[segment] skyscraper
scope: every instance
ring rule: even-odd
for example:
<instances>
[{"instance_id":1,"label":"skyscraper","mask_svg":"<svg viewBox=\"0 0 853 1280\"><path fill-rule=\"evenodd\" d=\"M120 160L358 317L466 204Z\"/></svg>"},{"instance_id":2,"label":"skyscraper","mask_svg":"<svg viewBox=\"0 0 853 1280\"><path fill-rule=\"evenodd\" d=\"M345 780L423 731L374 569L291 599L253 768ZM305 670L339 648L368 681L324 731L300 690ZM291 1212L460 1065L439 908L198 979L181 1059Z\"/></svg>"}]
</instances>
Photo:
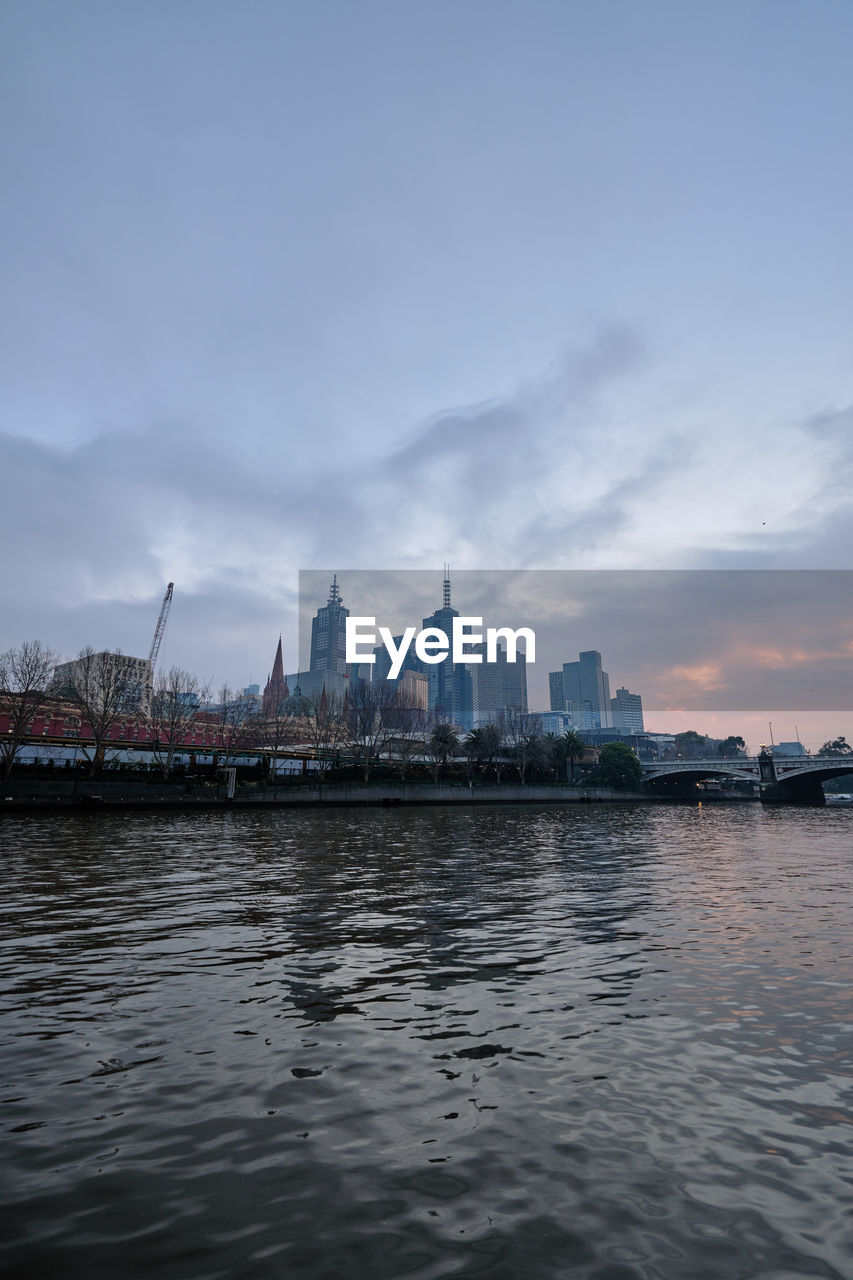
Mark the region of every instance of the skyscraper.
<instances>
[{"instance_id":1,"label":"skyscraper","mask_svg":"<svg viewBox=\"0 0 853 1280\"><path fill-rule=\"evenodd\" d=\"M473 727L473 685L470 665L461 663L454 663L449 654L440 663L426 664L429 683L429 709L440 719L453 723L466 731ZM460 615L451 605L451 586L449 574L449 566L445 566L442 608L423 620L423 628L437 628L447 636L448 642L452 645L452 621Z\"/></svg>"},{"instance_id":2,"label":"skyscraper","mask_svg":"<svg viewBox=\"0 0 853 1280\"><path fill-rule=\"evenodd\" d=\"M549 694L550 710L560 712L565 711L567 702L564 686L563 671L561 670L549 673Z\"/></svg>"},{"instance_id":3,"label":"skyscraper","mask_svg":"<svg viewBox=\"0 0 853 1280\"><path fill-rule=\"evenodd\" d=\"M630 693L626 688L620 687L611 701L612 715L612 722L614 727L636 734L642 734L644 730L642 700L640 695Z\"/></svg>"},{"instance_id":4,"label":"skyscraper","mask_svg":"<svg viewBox=\"0 0 853 1280\"><path fill-rule=\"evenodd\" d=\"M602 668L600 651L581 651L578 661L563 664L563 686L566 703L572 712L573 723L580 728L595 729L610 727L612 723L609 684L609 676Z\"/></svg>"},{"instance_id":5,"label":"skyscraper","mask_svg":"<svg viewBox=\"0 0 853 1280\"><path fill-rule=\"evenodd\" d=\"M392 661L389 649L384 644L374 648L374 663L372 667L372 678L374 682L381 680L388 680ZM398 677L392 683L397 684L406 672L424 672L426 668L416 654L413 645L410 645L403 659ZM402 642L403 635L393 636L393 644L398 650Z\"/></svg>"},{"instance_id":6,"label":"skyscraper","mask_svg":"<svg viewBox=\"0 0 853 1280\"><path fill-rule=\"evenodd\" d=\"M473 724L498 723L501 716L509 709L527 713L526 654L517 652L515 663L508 662L506 648L499 644L494 662L487 663L483 652L483 664L473 666Z\"/></svg>"},{"instance_id":7,"label":"skyscraper","mask_svg":"<svg viewBox=\"0 0 853 1280\"><path fill-rule=\"evenodd\" d=\"M329 671L344 676L346 672L346 648L345 621L349 614L349 610L343 606L335 574L331 585L327 604L319 609L312 622L309 668L310 672L319 671Z\"/></svg>"}]
</instances>

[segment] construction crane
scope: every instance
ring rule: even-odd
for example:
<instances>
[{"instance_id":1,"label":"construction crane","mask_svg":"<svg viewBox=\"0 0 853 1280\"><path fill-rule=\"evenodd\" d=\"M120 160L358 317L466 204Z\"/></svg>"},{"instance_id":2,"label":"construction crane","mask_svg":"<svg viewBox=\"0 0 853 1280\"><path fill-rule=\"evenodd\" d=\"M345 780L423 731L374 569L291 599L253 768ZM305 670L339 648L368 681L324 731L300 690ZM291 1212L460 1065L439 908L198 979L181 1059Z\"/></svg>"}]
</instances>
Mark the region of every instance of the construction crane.
<instances>
[{"instance_id":1,"label":"construction crane","mask_svg":"<svg viewBox=\"0 0 853 1280\"><path fill-rule=\"evenodd\" d=\"M165 629L172 598L174 583L170 582L167 586L153 638L149 655L148 662L150 677L153 682L154 671L161 643Z\"/></svg>"}]
</instances>

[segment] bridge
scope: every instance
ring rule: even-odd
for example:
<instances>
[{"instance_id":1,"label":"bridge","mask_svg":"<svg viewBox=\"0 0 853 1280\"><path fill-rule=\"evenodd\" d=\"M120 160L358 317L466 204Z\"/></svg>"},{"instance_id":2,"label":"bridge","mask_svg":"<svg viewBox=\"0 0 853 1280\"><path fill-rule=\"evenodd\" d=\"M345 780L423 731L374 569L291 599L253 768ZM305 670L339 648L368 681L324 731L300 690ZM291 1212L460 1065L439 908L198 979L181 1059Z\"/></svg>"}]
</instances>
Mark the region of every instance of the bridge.
<instances>
[{"instance_id":1,"label":"bridge","mask_svg":"<svg viewBox=\"0 0 853 1280\"><path fill-rule=\"evenodd\" d=\"M642 761L643 779L648 790L687 795L703 780L713 779L758 785L762 803L823 805L826 801L821 783L831 778L853 774L853 757L776 757L767 751L755 757L742 757L733 759L665 760Z\"/></svg>"}]
</instances>

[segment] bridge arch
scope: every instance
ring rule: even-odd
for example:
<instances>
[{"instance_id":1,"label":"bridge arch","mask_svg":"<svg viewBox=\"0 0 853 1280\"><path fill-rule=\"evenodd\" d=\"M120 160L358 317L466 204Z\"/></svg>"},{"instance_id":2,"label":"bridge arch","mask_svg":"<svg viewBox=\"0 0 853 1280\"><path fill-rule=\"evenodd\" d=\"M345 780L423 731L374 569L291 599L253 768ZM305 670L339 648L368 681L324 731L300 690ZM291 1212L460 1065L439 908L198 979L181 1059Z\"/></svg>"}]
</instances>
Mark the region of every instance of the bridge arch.
<instances>
[{"instance_id":1,"label":"bridge arch","mask_svg":"<svg viewBox=\"0 0 853 1280\"><path fill-rule=\"evenodd\" d=\"M769 752L764 752L758 757L741 757L735 760L659 760L643 762L643 775L646 790L684 796L694 793L698 782L711 779L730 780L734 785L760 784L762 801L769 804L799 804L824 805L825 799L822 783L830 779L853 774L853 757L775 757Z\"/></svg>"},{"instance_id":2,"label":"bridge arch","mask_svg":"<svg viewBox=\"0 0 853 1280\"><path fill-rule=\"evenodd\" d=\"M715 780L728 781L735 784L754 786L758 781L757 765L742 762L721 760L696 761L660 761L648 762L643 769L644 782L647 790L657 793L670 793L676 795L690 795L702 781Z\"/></svg>"},{"instance_id":3,"label":"bridge arch","mask_svg":"<svg viewBox=\"0 0 853 1280\"><path fill-rule=\"evenodd\" d=\"M776 782L771 786L762 788L761 801L770 804L797 804L822 805L826 803L822 783L833 778L853 774L853 760L846 761L842 759L829 757L819 761L812 757L807 763L790 766L784 761L775 761Z\"/></svg>"}]
</instances>

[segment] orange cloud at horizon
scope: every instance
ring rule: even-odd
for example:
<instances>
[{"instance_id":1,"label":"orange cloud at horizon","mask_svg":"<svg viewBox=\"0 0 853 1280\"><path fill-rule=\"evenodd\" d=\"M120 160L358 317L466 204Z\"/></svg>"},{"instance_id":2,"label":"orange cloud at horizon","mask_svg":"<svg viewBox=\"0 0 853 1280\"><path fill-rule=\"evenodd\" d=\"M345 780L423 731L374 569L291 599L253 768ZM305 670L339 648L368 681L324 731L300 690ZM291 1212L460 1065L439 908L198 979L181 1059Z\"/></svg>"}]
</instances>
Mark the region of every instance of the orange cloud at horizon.
<instances>
[{"instance_id":1,"label":"orange cloud at horizon","mask_svg":"<svg viewBox=\"0 0 853 1280\"><path fill-rule=\"evenodd\" d=\"M715 663L706 663L693 666L683 665L673 667L661 677L668 684L680 680L702 691L709 691L723 688L726 682L722 679L721 665Z\"/></svg>"},{"instance_id":2,"label":"orange cloud at horizon","mask_svg":"<svg viewBox=\"0 0 853 1280\"><path fill-rule=\"evenodd\" d=\"M827 712L801 711L781 708L768 713L764 711L716 710L644 707L644 721L648 731L678 733L692 729L707 736L718 738L739 735L746 739L748 752L754 755L762 743L798 740L809 750L815 753L824 742L843 735L853 744L853 708Z\"/></svg>"}]
</instances>

